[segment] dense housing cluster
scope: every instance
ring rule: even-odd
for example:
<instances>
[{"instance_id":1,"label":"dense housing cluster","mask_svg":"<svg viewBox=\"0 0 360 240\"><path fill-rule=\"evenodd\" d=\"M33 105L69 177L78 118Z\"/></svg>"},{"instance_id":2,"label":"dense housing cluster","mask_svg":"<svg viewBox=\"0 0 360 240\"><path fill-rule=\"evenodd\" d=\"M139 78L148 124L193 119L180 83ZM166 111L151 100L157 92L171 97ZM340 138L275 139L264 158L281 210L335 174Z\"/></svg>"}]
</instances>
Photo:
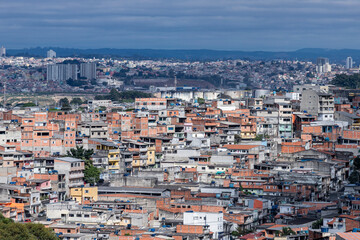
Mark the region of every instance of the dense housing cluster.
<instances>
[{"instance_id":1,"label":"dense housing cluster","mask_svg":"<svg viewBox=\"0 0 360 240\"><path fill-rule=\"evenodd\" d=\"M19 221L37 221L54 230L63 239L92 239L100 236L104 239L222 239L280 239L288 235L288 239L325 239L346 234L360 227L359 194L359 175L357 171L359 164L360 119L358 110L360 102L359 90L345 90L331 85L294 85L292 93L271 93L266 91L230 90L203 91L196 89L161 90L151 98L137 98L134 103L127 103L125 109L109 100L93 100L81 105L81 111L47 111L35 106L1 111L0 150L0 210L4 216Z\"/></svg>"}]
</instances>

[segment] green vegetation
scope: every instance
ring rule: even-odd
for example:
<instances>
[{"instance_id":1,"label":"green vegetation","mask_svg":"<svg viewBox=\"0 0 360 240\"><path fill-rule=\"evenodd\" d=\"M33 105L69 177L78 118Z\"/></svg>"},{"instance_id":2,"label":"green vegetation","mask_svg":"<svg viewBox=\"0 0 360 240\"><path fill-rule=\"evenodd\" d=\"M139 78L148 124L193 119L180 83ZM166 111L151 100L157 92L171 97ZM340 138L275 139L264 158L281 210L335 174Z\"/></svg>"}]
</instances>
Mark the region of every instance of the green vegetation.
<instances>
[{"instance_id":1,"label":"green vegetation","mask_svg":"<svg viewBox=\"0 0 360 240\"><path fill-rule=\"evenodd\" d=\"M94 184L100 181L100 170L94 166L92 160L90 159L94 152L92 149L87 150L82 147L84 146L78 147L80 146L76 146L76 148L69 149L71 150L67 152L67 156L76 158L84 160L85 162L84 179L86 183Z\"/></svg>"},{"instance_id":2,"label":"green vegetation","mask_svg":"<svg viewBox=\"0 0 360 240\"><path fill-rule=\"evenodd\" d=\"M24 224L18 223L13 222L13 220L5 218L1 213L0 215L0 239L13 240L21 240L25 239L30 240L57 240L59 239L54 232L50 229L45 228L44 225L40 224L28 223Z\"/></svg>"},{"instance_id":3,"label":"green vegetation","mask_svg":"<svg viewBox=\"0 0 360 240\"><path fill-rule=\"evenodd\" d=\"M21 106L26 107L32 107L36 106L36 104L32 102L27 102L29 103L25 103Z\"/></svg>"},{"instance_id":4,"label":"green vegetation","mask_svg":"<svg viewBox=\"0 0 360 240\"><path fill-rule=\"evenodd\" d=\"M358 155L353 161L353 166L356 170L360 170L360 158Z\"/></svg>"},{"instance_id":5,"label":"green vegetation","mask_svg":"<svg viewBox=\"0 0 360 240\"><path fill-rule=\"evenodd\" d=\"M59 100L59 105L61 106L61 110L64 111L70 111L72 109L69 102L68 98L63 98Z\"/></svg>"},{"instance_id":6,"label":"green vegetation","mask_svg":"<svg viewBox=\"0 0 360 240\"><path fill-rule=\"evenodd\" d=\"M126 73L129 72L129 69L121 69L120 72L115 72L113 75L113 77L118 78L125 78L127 77Z\"/></svg>"},{"instance_id":7,"label":"green vegetation","mask_svg":"<svg viewBox=\"0 0 360 240\"><path fill-rule=\"evenodd\" d=\"M79 80L74 80L70 78L71 79L66 80L66 83L71 86L75 87L79 87L82 86L87 85L87 81Z\"/></svg>"},{"instance_id":8,"label":"green vegetation","mask_svg":"<svg viewBox=\"0 0 360 240\"><path fill-rule=\"evenodd\" d=\"M62 111L60 109L52 108L51 108L47 111L52 112Z\"/></svg>"},{"instance_id":9,"label":"green vegetation","mask_svg":"<svg viewBox=\"0 0 360 240\"><path fill-rule=\"evenodd\" d=\"M79 105L83 104L83 100L82 102L81 98L73 98L70 103L70 104L75 105Z\"/></svg>"},{"instance_id":10,"label":"green vegetation","mask_svg":"<svg viewBox=\"0 0 360 240\"><path fill-rule=\"evenodd\" d=\"M73 59L69 60L65 60L61 63L64 64L77 64L78 65L82 63L78 60L76 59L71 60Z\"/></svg>"},{"instance_id":11,"label":"green vegetation","mask_svg":"<svg viewBox=\"0 0 360 240\"><path fill-rule=\"evenodd\" d=\"M199 104L204 104L205 103L205 99L201 98L198 98L197 101Z\"/></svg>"},{"instance_id":12,"label":"green vegetation","mask_svg":"<svg viewBox=\"0 0 360 240\"><path fill-rule=\"evenodd\" d=\"M312 223L312 228L315 229L320 229L322 225L323 221L322 217L321 219L319 219L316 221Z\"/></svg>"},{"instance_id":13,"label":"green vegetation","mask_svg":"<svg viewBox=\"0 0 360 240\"><path fill-rule=\"evenodd\" d=\"M247 234L252 233L255 231L251 229L250 230L246 229L241 228L243 227L238 226L235 232L234 230L231 234L232 236L237 237L243 236Z\"/></svg>"},{"instance_id":14,"label":"green vegetation","mask_svg":"<svg viewBox=\"0 0 360 240\"><path fill-rule=\"evenodd\" d=\"M289 227L283 227L281 231L279 231L274 235L282 237L285 236L294 235L297 233L295 232Z\"/></svg>"},{"instance_id":15,"label":"green vegetation","mask_svg":"<svg viewBox=\"0 0 360 240\"><path fill-rule=\"evenodd\" d=\"M101 111L106 111L106 107L102 106L100 106L98 110Z\"/></svg>"},{"instance_id":16,"label":"green vegetation","mask_svg":"<svg viewBox=\"0 0 360 240\"><path fill-rule=\"evenodd\" d=\"M128 100L134 101L136 97L137 98L145 98L152 97L152 95L148 93L145 93L137 91L127 91L119 92L115 89L113 88L108 95L99 95L95 96L95 99L98 100L103 100L122 101L130 101Z\"/></svg>"},{"instance_id":17,"label":"green vegetation","mask_svg":"<svg viewBox=\"0 0 360 240\"><path fill-rule=\"evenodd\" d=\"M235 144L237 144L241 142L241 136L239 134L235 134L234 136L234 140Z\"/></svg>"},{"instance_id":18,"label":"green vegetation","mask_svg":"<svg viewBox=\"0 0 360 240\"><path fill-rule=\"evenodd\" d=\"M92 161L90 160L86 161L85 162L84 180L84 181L93 185L93 184L98 183L100 179L100 175L101 171L93 165Z\"/></svg>"},{"instance_id":19,"label":"green vegetation","mask_svg":"<svg viewBox=\"0 0 360 240\"><path fill-rule=\"evenodd\" d=\"M76 148L73 148L69 150L71 151L67 151L67 156L71 157L85 160L89 160L90 159L94 152L92 149L87 150L82 147L84 146L78 147L80 146L76 146Z\"/></svg>"},{"instance_id":20,"label":"green vegetation","mask_svg":"<svg viewBox=\"0 0 360 240\"><path fill-rule=\"evenodd\" d=\"M351 184L355 184L360 182L360 175L358 171L357 170L353 170L353 171L350 175L348 179L348 180Z\"/></svg>"},{"instance_id":21,"label":"green vegetation","mask_svg":"<svg viewBox=\"0 0 360 240\"><path fill-rule=\"evenodd\" d=\"M332 84L337 85L335 86L340 86L352 89L360 88L360 74L347 75L345 74L339 74L335 76L336 77L332 80Z\"/></svg>"},{"instance_id":22,"label":"green vegetation","mask_svg":"<svg viewBox=\"0 0 360 240\"><path fill-rule=\"evenodd\" d=\"M269 138L269 136L265 134L266 135L260 134L258 136L257 134L254 140L257 141L263 141L261 140L265 139Z\"/></svg>"}]
</instances>

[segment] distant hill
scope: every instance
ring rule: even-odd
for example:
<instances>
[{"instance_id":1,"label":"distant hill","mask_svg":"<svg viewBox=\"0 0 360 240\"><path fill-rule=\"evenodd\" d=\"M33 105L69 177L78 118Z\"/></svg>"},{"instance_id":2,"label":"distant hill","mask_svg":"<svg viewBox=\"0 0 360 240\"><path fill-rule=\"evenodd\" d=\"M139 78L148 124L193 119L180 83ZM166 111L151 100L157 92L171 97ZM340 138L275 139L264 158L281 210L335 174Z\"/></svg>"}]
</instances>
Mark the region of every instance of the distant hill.
<instances>
[{"instance_id":1,"label":"distant hill","mask_svg":"<svg viewBox=\"0 0 360 240\"><path fill-rule=\"evenodd\" d=\"M292 60L298 59L299 60L315 61L317 57L325 57L329 58L331 63L345 63L346 57L351 56L355 62L360 63L360 50L350 49L332 49L310 48L302 49L294 51L272 52L270 51L235 51L213 50L202 49L196 50L176 50L154 49L117 49L111 48L89 49L60 48L56 47L47 47L43 48L37 47L38 48L15 49L8 49L7 51L8 55L17 56L22 56L45 57L48 50L52 49L56 52L58 57L72 57L76 56L83 57L104 57L140 59L170 59L193 60L213 60L236 59L263 60L271 60L275 59Z\"/></svg>"}]
</instances>

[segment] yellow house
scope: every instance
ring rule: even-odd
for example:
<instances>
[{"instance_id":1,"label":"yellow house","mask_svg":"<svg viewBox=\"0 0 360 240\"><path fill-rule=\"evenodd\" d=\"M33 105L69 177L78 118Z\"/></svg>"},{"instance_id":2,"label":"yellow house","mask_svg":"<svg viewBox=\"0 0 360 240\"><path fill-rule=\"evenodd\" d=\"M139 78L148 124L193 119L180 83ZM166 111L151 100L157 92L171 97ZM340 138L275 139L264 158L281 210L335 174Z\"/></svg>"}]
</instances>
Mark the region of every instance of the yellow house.
<instances>
[{"instance_id":1,"label":"yellow house","mask_svg":"<svg viewBox=\"0 0 360 240\"><path fill-rule=\"evenodd\" d=\"M97 201L98 199L98 187L81 187L77 188L71 188L70 191L70 198L81 204L83 204L87 202Z\"/></svg>"},{"instance_id":2,"label":"yellow house","mask_svg":"<svg viewBox=\"0 0 360 240\"><path fill-rule=\"evenodd\" d=\"M147 161L146 165L149 166L155 165L155 147L149 147L147 151Z\"/></svg>"},{"instance_id":3,"label":"yellow house","mask_svg":"<svg viewBox=\"0 0 360 240\"><path fill-rule=\"evenodd\" d=\"M120 150L118 149L112 149L114 150L109 150L108 155L109 166L109 170L119 170L120 168Z\"/></svg>"}]
</instances>

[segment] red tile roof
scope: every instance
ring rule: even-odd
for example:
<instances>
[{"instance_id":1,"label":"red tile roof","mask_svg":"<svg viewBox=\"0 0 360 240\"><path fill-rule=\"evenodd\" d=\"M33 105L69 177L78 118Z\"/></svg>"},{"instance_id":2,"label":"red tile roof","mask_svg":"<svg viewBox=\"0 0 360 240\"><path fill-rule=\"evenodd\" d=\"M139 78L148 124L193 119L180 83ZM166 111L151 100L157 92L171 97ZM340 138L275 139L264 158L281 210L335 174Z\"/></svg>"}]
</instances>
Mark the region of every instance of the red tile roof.
<instances>
[{"instance_id":1,"label":"red tile roof","mask_svg":"<svg viewBox=\"0 0 360 240\"><path fill-rule=\"evenodd\" d=\"M235 145L226 144L228 145L224 145L223 147L228 149L239 150L248 150L259 146L261 145L239 145L233 144Z\"/></svg>"}]
</instances>

